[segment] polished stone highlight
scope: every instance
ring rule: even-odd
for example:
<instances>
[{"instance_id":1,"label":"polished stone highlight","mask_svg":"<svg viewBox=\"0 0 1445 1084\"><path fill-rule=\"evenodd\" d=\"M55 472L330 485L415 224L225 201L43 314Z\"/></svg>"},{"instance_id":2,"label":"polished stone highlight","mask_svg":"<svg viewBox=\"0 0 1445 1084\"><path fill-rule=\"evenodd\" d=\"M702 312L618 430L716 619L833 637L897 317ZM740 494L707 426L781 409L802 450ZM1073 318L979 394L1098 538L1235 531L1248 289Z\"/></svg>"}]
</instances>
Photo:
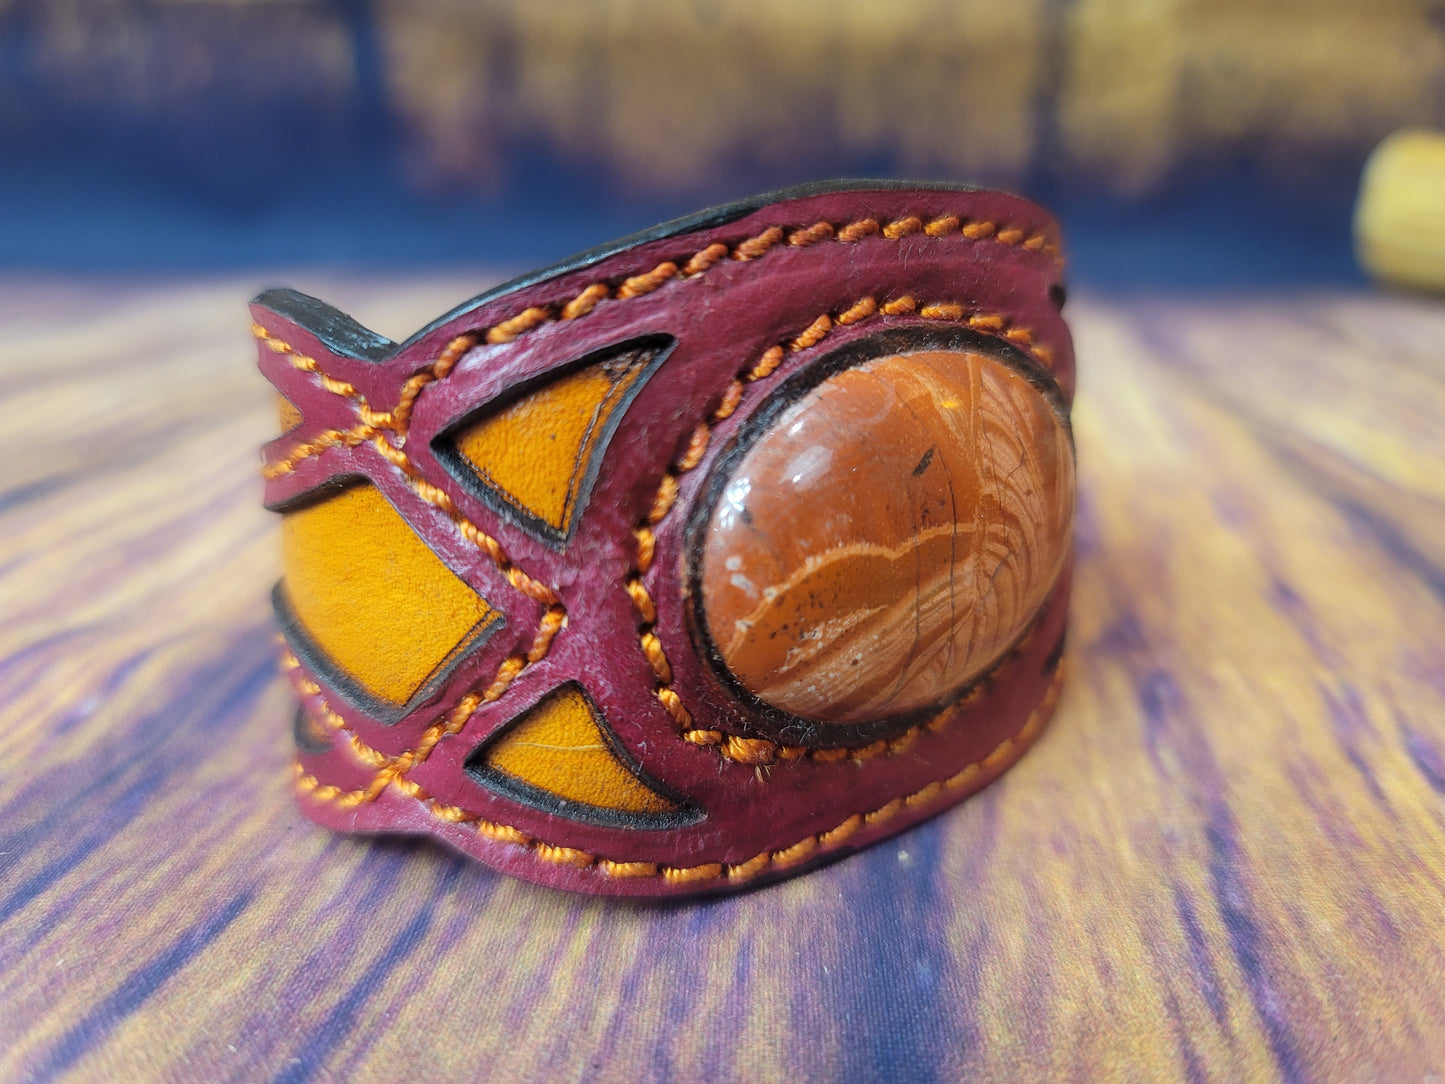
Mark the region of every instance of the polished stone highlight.
<instances>
[{"instance_id":1,"label":"polished stone highlight","mask_svg":"<svg viewBox=\"0 0 1445 1084\"><path fill-rule=\"evenodd\" d=\"M721 662L745 689L776 708L820 722L857 723L909 712L938 702L982 675L1022 636L1061 570L1069 550L1075 487L1073 453L1066 425L1048 399L1016 369L981 350L946 350L882 357L832 375L788 407L742 456L711 512L700 554L699 583L703 624Z\"/></svg>"}]
</instances>

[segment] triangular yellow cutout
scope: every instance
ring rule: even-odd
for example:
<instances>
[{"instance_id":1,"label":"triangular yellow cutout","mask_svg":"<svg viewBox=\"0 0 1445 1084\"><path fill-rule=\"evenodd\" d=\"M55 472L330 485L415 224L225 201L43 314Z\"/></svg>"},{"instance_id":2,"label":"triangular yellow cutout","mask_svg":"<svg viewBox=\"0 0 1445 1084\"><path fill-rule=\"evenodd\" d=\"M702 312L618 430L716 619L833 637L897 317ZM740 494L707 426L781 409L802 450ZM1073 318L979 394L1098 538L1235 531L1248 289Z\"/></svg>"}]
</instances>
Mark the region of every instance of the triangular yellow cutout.
<instances>
[{"instance_id":1,"label":"triangular yellow cutout","mask_svg":"<svg viewBox=\"0 0 1445 1084\"><path fill-rule=\"evenodd\" d=\"M279 394L276 396L278 417L281 433L285 434L299 425L303 418L302 412L285 396Z\"/></svg>"},{"instance_id":2,"label":"triangular yellow cutout","mask_svg":"<svg viewBox=\"0 0 1445 1084\"><path fill-rule=\"evenodd\" d=\"M282 531L285 577L278 593L278 613L296 652L353 700L382 715L392 715L502 622L502 615L452 571L412 529L374 484L358 484L284 515Z\"/></svg>"},{"instance_id":3,"label":"triangular yellow cutout","mask_svg":"<svg viewBox=\"0 0 1445 1084\"><path fill-rule=\"evenodd\" d=\"M484 495L553 540L564 540L570 534L587 494L598 460L625 408L663 348L655 342L613 354L576 368L452 432L448 442L437 447L438 456L458 477L481 484Z\"/></svg>"},{"instance_id":4,"label":"triangular yellow cutout","mask_svg":"<svg viewBox=\"0 0 1445 1084\"><path fill-rule=\"evenodd\" d=\"M569 684L556 689L473 755L471 770L484 783L553 812L593 821L596 813L621 814L616 820L670 818L686 812L685 806L653 790L626 764L603 727L596 708L578 685Z\"/></svg>"}]
</instances>

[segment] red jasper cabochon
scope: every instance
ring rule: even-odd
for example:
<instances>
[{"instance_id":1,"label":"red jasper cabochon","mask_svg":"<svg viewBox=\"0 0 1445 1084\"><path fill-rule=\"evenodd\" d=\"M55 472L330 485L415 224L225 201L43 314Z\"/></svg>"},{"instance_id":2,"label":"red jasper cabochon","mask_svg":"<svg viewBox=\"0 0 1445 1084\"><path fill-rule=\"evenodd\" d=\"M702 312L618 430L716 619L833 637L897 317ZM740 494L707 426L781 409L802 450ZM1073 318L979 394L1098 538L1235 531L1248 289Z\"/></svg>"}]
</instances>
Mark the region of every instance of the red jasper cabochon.
<instances>
[{"instance_id":1,"label":"red jasper cabochon","mask_svg":"<svg viewBox=\"0 0 1445 1084\"><path fill-rule=\"evenodd\" d=\"M1073 458L1067 421L1033 379L983 344L957 349L884 354L831 374L789 402L735 459L707 519L698 578L706 633L716 658L745 690L773 707L820 723L856 723L915 712L954 694L982 674L1023 634L1056 579L1068 552L1074 496Z\"/></svg>"}]
</instances>

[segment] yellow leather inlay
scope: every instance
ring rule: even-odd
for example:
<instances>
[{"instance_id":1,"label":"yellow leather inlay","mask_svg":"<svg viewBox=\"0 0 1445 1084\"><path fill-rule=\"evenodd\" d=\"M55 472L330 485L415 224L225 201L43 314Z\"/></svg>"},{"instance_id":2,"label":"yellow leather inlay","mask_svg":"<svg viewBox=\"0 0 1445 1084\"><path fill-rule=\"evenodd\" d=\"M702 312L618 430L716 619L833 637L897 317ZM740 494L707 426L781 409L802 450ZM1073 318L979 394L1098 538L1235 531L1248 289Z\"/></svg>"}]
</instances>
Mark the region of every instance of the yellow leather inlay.
<instances>
[{"instance_id":1,"label":"yellow leather inlay","mask_svg":"<svg viewBox=\"0 0 1445 1084\"><path fill-rule=\"evenodd\" d=\"M406 703L432 673L501 617L426 546L373 484L357 484L334 496L283 516L284 590L294 616L328 658L374 696L397 705Z\"/></svg>"},{"instance_id":2,"label":"yellow leather inlay","mask_svg":"<svg viewBox=\"0 0 1445 1084\"><path fill-rule=\"evenodd\" d=\"M613 753L586 697L576 686L564 686L533 707L485 753L484 764L518 780L568 800L611 810L639 813L668 813L680 808L642 783Z\"/></svg>"},{"instance_id":3,"label":"yellow leather inlay","mask_svg":"<svg viewBox=\"0 0 1445 1084\"><path fill-rule=\"evenodd\" d=\"M283 434L296 427L301 421L303 416L301 411L286 397L278 394L276 398L280 430Z\"/></svg>"},{"instance_id":4,"label":"yellow leather inlay","mask_svg":"<svg viewBox=\"0 0 1445 1084\"><path fill-rule=\"evenodd\" d=\"M614 413L656 353L651 350L631 351L569 374L530 393L462 431L454 441L458 451L485 484L501 498L563 533L570 525L590 463Z\"/></svg>"}]
</instances>

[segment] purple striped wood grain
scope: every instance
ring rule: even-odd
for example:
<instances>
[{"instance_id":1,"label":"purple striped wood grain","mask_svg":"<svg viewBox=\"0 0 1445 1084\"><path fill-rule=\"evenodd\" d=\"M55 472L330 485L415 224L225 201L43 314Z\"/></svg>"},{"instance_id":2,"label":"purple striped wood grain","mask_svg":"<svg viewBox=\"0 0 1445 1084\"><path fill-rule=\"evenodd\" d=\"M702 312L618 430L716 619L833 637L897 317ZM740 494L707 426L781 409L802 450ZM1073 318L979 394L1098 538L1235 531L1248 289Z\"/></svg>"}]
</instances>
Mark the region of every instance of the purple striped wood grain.
<instances>
[{"instance_id":1,"label":"purple striped wood grain","mask_svg":"<svg viewBox=\"0 0 1445 1084\"><path fill-rule=\"evenodd\" d=\"M196 282L0 282L0 385L11 434L0 485L0 1078L125 1080L470 1078L727 1079L1416 1079L1445 1070L1445 423L1445 309L1430 301L1347 294L1209 299L1080 297L1069 305L1081 355L1079 555L1068 686L1053 725L1002 782L922 828L815 873L733 899L666 907L577 898L500 877L428 843L337 838L303 820L290 799L290 694L277 674L267 591L278 570L276 523L260 510L255 448L275 429L272 398L253 368L243 303L261 282L225 279ZM387 333L404 334L484 284L478 281L319 281L297 280Z\"/></svg>"}]
</instances>

